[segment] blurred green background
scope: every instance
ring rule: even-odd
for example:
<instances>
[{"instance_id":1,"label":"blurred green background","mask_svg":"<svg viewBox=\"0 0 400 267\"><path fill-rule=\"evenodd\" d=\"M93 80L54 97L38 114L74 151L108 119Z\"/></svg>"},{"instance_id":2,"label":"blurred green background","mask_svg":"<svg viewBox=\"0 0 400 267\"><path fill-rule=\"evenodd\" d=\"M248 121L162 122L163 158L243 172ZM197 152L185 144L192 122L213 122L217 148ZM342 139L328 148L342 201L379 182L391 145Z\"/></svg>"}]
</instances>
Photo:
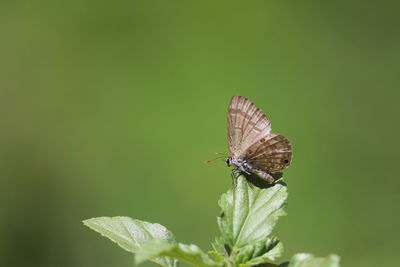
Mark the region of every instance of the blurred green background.
<instances>
[{"instance_id":1,"label":"blurred green background","mask_svg":"<svg viewBox=\"0 0 400 267\"><path fill-rule=\"evenodd\" d=\"M195 243L205 250L218 233L216 218L219 212L217 200L231 185L230 171L221 161L204 165L203 160L213 158L215 151L226 152L226 116L228 101L233 94L247 96L272 119L273 132L285 134L292 142L294 150L293 164L284 174L289 187L288 216L282 218L275 231L285 245L284 261L297 252L310 252L321 256L337 252L342 258L343 266L393 266L398 264L400 183L397 165L399 160L399 38L398 7L391 1L132 1L0 1L0 182L0 266L132 266L132 255L82 225L81 220L97 216L124 215L166 225L183 243Z\"/></svg>"}]
</instances>

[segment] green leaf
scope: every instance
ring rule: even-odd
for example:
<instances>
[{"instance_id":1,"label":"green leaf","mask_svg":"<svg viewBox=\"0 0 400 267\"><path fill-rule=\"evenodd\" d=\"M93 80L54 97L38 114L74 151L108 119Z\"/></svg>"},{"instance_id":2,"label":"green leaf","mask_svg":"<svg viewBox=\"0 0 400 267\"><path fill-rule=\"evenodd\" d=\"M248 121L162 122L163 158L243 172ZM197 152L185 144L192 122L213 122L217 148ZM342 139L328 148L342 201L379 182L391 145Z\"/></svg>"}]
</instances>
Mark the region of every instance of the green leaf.
<instances>
[{"instance_id":1,"label":"green leaf","mask_svg":"<svg viewBox=\"0 0 400 267\"><path fill-rule=\"evenodd\" d=\"M208 254L212 256L215 261L220 263L224 263L226 262L226 258L222 255L219 253L215 251L208 251Z\"/></svg>"},{"instance_id":2,"label":"green leaf","mask_svg":"<svg viewBox=\"0 0 400 267\"><path fill-rule=\"evenodd\" d=\"M216 261L221 263L225 263L229 262L229 255L225 248L224 243L222 238L216 238L214 242L212 244L214 251L209 251L208 254L210 254Z\"/></svg>"},{"instance_id":3,"label":"green leaf","mask_svg":"<svg viewBox=\"0 0 400 267\"><path fill-rule=\"evenodd\" d=\"M264 242L259 242L253 245L248 245L240 249L240 251L236 258L236 264L242 267L246 267L253 266L264 263L269 263L282 255L283 251L283 246L281 242L277 238L273 237L274 238L269 238Z\"/></svg>"},{"instance_id":4,"label":"green leaf","mask_svg":"<svg viewBox=\"0 0 400 267\"><path fill-rule=\"evenodd\" d=\"M215 242L212 243L212 247L213 247L215 253L219 254L220 255L216 257L228 258L229 257L228 253L225 248L224 245L223 239L221 238L217 238L216 237Z\"/></svg>"},{"instance_id":5,"label":"green leaf","mask_svg":"<svg viewBox=\"0 0 400 267\"><path fill-rule=\"evenodd\" d=\"M177 259L195 266L206 267L214 267L221 266L216 262L215 262L204 252L200 248L195 245L187 245L179 243L175 244L159 240L150 241L143 245L137 253L135 259L136 264L142 263L143 261L162 256L168 256Z\"/></svg>"},{"instance_id":6,"label":"green leaf","mask_svg":"<svg viewBox=\"0 0 400 267\"><path fill-rule=\"evenodd\" d=\"M230 190L221 197L219 204L222 210L222 214L218 219L219 226L224 242L232 248L240 248L246 245L251 245L258 242L265 241L268 235L270 235L279 217L285 215L285 210L287 194L286 186L280 184L276 184L266 189L262 189L248 184L245 177L239 175L235 189Z\"/></svg>"},{"instance_id":7,"label":"green leaf","mask_svg":"<svg viewBox=\"0 0 400 267\"><path fill-rule=\"evenodd\" d=\"M324 258L320 257L315 257L314 255L306 253L298 253L293 256L288 266L286 267L340 267L340 257L334 254L330 255L329 256Z\"/></svg>"},{"instance_id":8,"label":"green leaf","mask_svg":"<svg viewBox=\"0 0 400 267\"><path fill-rule=\"evenodd\" d=\"M175 243L175 240L171 232L161 225L156 223L151 223L134 219L127 217L122 217L101 217L88 219L83 221L86 226L115 242L124 249L130 252L135 253L147 242L151 240L161 240L165 242ZM172 258L165 257L153 259L153 262L163 266L171 267L176 265L176 263Z\"/></svg>"}]
</instances>

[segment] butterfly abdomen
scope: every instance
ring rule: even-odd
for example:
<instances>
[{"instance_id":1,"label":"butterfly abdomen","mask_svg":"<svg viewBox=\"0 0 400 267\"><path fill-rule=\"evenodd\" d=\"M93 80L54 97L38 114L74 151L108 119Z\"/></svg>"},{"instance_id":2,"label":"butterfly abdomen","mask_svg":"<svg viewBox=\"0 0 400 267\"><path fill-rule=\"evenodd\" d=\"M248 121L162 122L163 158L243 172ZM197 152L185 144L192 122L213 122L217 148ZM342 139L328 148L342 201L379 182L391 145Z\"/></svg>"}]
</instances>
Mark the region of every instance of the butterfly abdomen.
<instances>
[{"instance_id":1,"label":"butterfly abdomen","mask_svg":"<svg viewBox=\"0 0 400 267\"><path fill-rule=\"evenodd\" d=\"M268 182L269 183L274 183L275 181L274 177L269 173L263 170L255 168L250 169L250 171L251 173L256 175L262 179Z\"/></svg>"}]
</instances>

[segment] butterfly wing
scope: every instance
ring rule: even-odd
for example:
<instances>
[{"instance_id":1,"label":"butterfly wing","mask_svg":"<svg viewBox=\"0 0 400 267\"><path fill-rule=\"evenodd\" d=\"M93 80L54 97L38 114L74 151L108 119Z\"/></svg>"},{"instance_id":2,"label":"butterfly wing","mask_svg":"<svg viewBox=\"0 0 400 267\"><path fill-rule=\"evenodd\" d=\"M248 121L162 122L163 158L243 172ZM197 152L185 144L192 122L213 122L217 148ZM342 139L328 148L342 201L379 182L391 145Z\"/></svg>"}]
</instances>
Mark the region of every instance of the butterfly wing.
<instances>
[{"instance_id":1,"label":"butterfly wing","mask_svg":"<svg viewBox=\"0 0 400 267\"><path fill-rule=\"evenodd\" d=\"M257 168L261 169L268 172L278 171L286 168L290 165L291 161L292 155L291 145L289 140L283 136L278 134L269 134L265 136L258 140L247 149L242 156L252 165Z\"/></svg>"},{"instance_id":2,"label":"butterfly wing","mask_svg":"<svg viewBox=\"0 0 400 267\"><path fill-rule=\"evenodd\" d=\"M231 156L237 158L247 150L251 145L264 136L268 135L271 130L271 124L269 120L260 109L255 106L251 101L244 97L240 96L233 96L229 104L228 117L228 144Z\"/></svg>"}]
</instances>

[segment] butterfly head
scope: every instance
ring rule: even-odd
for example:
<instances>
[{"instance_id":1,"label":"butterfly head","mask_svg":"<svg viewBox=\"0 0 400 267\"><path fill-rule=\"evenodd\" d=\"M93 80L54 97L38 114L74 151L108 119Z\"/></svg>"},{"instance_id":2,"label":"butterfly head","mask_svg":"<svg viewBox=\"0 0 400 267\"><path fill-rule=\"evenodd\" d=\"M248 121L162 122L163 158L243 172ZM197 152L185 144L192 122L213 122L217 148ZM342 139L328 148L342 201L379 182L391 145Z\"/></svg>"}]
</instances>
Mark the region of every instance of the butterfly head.
<instances>
[{"instance_id":1,"label":"butterfly head","mask_svg":"<svg viewBox=\"0 0 400 267\"><path fill-rule=\"evenodd\" d=\"M225 161L228 167L230 167L232 164L232 157L228 157Z\"/></svg>"}]
</instances>

